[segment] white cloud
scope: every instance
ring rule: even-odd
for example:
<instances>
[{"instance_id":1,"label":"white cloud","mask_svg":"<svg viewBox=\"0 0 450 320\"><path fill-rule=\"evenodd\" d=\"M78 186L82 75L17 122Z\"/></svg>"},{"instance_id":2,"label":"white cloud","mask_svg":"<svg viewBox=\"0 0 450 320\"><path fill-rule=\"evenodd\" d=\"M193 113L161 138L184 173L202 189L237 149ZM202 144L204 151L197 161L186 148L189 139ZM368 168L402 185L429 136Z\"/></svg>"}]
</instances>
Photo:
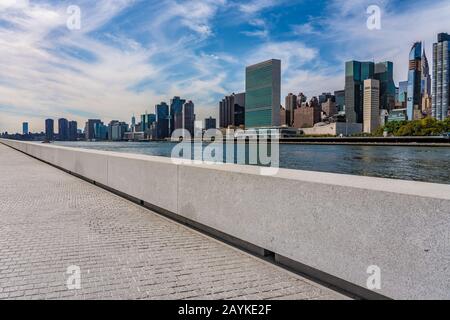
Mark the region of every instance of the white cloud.
<instances>
[{"instance_id":1,"label":"white cloud","mask_svg":"<svg viewBox=\"0 0 450 320\"><path fill-rule=\"evenodd\" d=\"M240 11L247 14L254 14L259 12L263 10L274 6L280 3L280 1L274 0L251 0L239 5L238 6Z\"/></svg>"},{"instance_id":2,"label":"white cloud","mask_svg":"<svg viewBox=\"0 0 450 320\"><path fill-rule=\"evenodd\" d=\"M232 62L232 57L223 54L220 59L208 59L193 53L197 39L190 36L183 36L176 40L165 34L167 26L152 19L148 23L159 36L146 47L132 38L112 32L102 34L106 42L94 38L91 33L107 23L135 1L125 0L88 2L79 2L82 13L82 30L70 32L66 27L66 8L58 6L48 6L28 5L24 7L8 7L0 19L8 22L7 26L0 26L0 68L2 72L0 79L0 111L2 115L0 131L18 131L22 121L29 121L33 130L42 130L45 117L62 117L77 120L82 128L87 117L97 115L105 121L116 119L128 121L131 115L148 110L152 112L156 103L163 100L167 101L174 94L193 100L199 108L216 107L212 103L212 95L226 93L221 84L225 77L218 67L225 61ZM187 26L202 38L210 33L209 21L225 1L183 2L167 1L157 9L163 10L169 6L176 10L172 13L177 17L172 23L182 28ZM172 80L167 70L187 59L192 62L193 74L188 77ZM131 88L146 81L149 85L138 91ZM165 61L153 62L155 55L165 55ZM164 93L158 93L153 87L164 87Z\"/></svg>"}]
</instances>

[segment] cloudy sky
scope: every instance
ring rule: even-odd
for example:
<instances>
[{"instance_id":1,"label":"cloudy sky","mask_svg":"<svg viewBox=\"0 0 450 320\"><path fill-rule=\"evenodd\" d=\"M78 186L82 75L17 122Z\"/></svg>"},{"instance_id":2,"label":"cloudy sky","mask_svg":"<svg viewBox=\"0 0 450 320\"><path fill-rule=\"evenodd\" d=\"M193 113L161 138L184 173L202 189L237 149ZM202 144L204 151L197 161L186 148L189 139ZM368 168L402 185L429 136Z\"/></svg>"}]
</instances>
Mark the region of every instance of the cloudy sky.
<instances>
[{"instance_id":1,"label":"cloudy sky","mask_svg":"<svg viewBox=\"0 0 450 320\"><path fill-rule=\"evenodd\" d=\"M431 46L438 32L450 32L450 0L246 0L42 0L0 0L0 131L16 132L21 130L21 122L28 121L33 132L43 130L43 119L50 117L56 119L62 117L77 120L81 128L87 118L100 118L107 122L114 119L130 122L131 115L154 111L154 105L175 95L194 101L199 120L211 115L217 116L218 102L223 95L244 90L245 65L272 58L282 59L282 94L303 92L309 97L328 91L344 89L344 62L351 59L380 61L389 60L394 62L396 82L406 79L409 49L414 41L425 41L428 56L431 62ZM370 4L381 7L381 30L367 29L367 9ZM74 5L81 9L81 29L69 30L66 22L73 22L73 12L67 9Z\"/></svg>"}]
</instances>

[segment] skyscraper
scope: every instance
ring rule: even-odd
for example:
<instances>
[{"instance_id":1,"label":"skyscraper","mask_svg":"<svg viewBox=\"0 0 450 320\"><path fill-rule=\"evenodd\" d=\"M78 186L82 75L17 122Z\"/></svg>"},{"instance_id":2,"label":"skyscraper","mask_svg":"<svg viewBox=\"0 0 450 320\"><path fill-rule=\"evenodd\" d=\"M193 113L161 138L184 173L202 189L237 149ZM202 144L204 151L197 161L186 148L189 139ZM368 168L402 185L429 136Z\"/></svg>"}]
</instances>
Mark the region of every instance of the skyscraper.
<instances>
[{"instance_id":1,"label":"skyscraper","mask_svg":"<svg viewBox=\"0 0 450 320\"><path fill-rule=\"evenodd\" d=\"M71 141L76 141L77 139L78 133L77 122L75 121L70 121L68 125L68 140Z\"/></svg>"},{"instance_id":2,"label":"skyscraper","mask_svg":"<svg viewBox=\"0 0 450 320\"><path fill-rule=\"evenodd\" d=\"M169 130L169 107L166 102L161 102L161 103L155 106L156 120L156 138L159 139L164 139L170 137Z\"/></svg>"},{"instance_id":3,"label":"skyscraper","mask_svg":"<svg viewBox=\"0 0 450 320\"><path fill-rule=\"evenodd\" d=\"M216 119L211 117L205 119L205 130L214 129L216 129Z\"/></svg>"},{"instance_id":4,"label":"skyscraper","mask_svg":"<svg viewBox=\"0 0 450 320\"><path fill-rule=\"evenodd\" d=\"M376 63L374 69L374 79L379 80L380 84L380 109L390 110L394 109L395 105L395 100L396 88L393 75L393 63L389 61L385 61L387 62Z\"/></svg>"},{"instance_id":5,"label":"skyscraper","mask_svg":"<svg viewBox=\"0 0 450 320\"><path fill-rule=\"evenodd\" d=\"M246 128L268 127L280 125L280 110L281 88L281 61L273 59L253 65L246 68L246 90L245 113L245 124Z\"/></svg>"},{"instance_id":6,"label":"skyscraper","mask_svg":"<svg viewBox=\"0 0 450 320\"><path fill-rule=\"evenodd\" d=\"M398 100L406 109L407 95L408 85L408 81L401 81L403 82L399 82L399 90L398 95L399 93Z\"/></svg>"},{"instance_id":7,"label":"skyscraper","mask_svg":"<svg viewBox=\"0 0 450 320\"><path fill-rule=\"evenodd\" d=\"M195 120L194 103L191 101L187 101L183 106L183 129L184 129L190 132L192 138L194 135L194 126Z\"/></svg>"},{"instance_id":8,"label":"skyscraper","mask_svg":"<svg viewBox=\"0 0 450 320\"><path fill-rule=\"evenodd\" d=\"M95 134L95 126L97 123L102 124L101 120L97 119L89 119L86 123L84 132L85 134L85 139L87 140L91 140L96 139Z\"/></svg>"},{"instance_id":9,"label":"skyscraper","mask_svg":"<svg viewBox=\"0 0 450 320\"><path fill-rule=\"evenodd\" d=\"M29 133L29 126L28 122L23 122L22 125L22 131L23 135L28 135Z\"/></svg>"},{"instance_id":10,"label":"skyscraper","mask_svg":"<svg viewBox=\"0 0 450 320\"><path fill-rule=\"evenodd\" d=\"M438 35L438 42L433 44L433 80L432 85L433 89L432 106L432 116L439 120L443 120L448 116L448 112L450 105L450 35L446 33L442 33Z\"/></svg>"},{"instance_id":11,"label":"skyscraper","mask_svg":"<svg viewBox=\"0 0 450 320\"><path fill-rule=\"evenodd\" d=\"M363 124L364 132L369 133L373 133L380 125L380 80L368 79L364 81L364 98L363 107L364 119Z\"/></svg>"},{"instance_id":12,"label":"skyscraper","mask_svg":"<svg viewBox=\"0 0 450 320\"><path fill-rule=\"evenodd\" d=\"M345 105L345 90L340 90L334 92L336 103L336 107L338 111L344 111Z\"/></svg>"},{"instance_id":13,"label":"skyscraper","mask_svg":"<svg viewBox=\"0 0 450 320\"><path fill-rule=\"evenodd\" d=\"M63 141L67 141L68 139L68 132L69 128L68 121L67 119L62 118L58 120L58 136L59 140Z\"/></svg>"},{"instance_id":14,"label":"skyscraper","mask_svg":"<svg viewBox=\"0 0 450 320\"><path fill-rule=\"evenodd\" d=\"M146 114L141 115L141 130L144 132L149 132L150 129L152 125L156 120L156 115L154 114L150 114L146 113Z\"/></svg>"},{"instance_id":15,"label":"skyscraper","mask_svg":"<svg viewBox=\"0 0 450 320\"><path fill-rule=\"evenodd\" d=\"M416 42L412 47L410 52L409 59L408 83L407 98L407 114L408 120L414 120L414 109L420 109L421 101L421 88L422 78L421 74L422 60L422 42Z\"/></svg>"},{"instance_id":16,"label":"skyscraper","mask_svg":"<svg viewBox=\"0 0 450 320\"><path fill-rule=\"evenodd\" d=\"M374 75L374 63L370 62L348 61L350 62L346 62L345 71L345 106L346 118L348 123L363 123L363 81L369 79L373 79Z\"/></svg>"},{"instance_id":17,"label":"skyscraper","mask_svg":"<svg viewBox=\"0 0 450 320\"><path fill-rule=\"evenodd\" d=\"M45 122L45 132L46 140L51 141L54 139L54 120L52 119L46 119Z\"/></svg>"},{"instance_id":18,"label":"skyscraper","mask_svg":"<svg viewBox=\"0 0 450 320\"><path fill-rule=\"evenodd\" d=\"M427 56L426 55L425 49L424 47L421 61L422 65L421 70L421 92L422 96L427 96L425 95L431 96L432 92L431 91L431 87L432 83L431 80L430 69Z\"/></svg>"},{"instance_id":19,"label":"skyscraper","mask_svg":"<svg viewBox=\"0 0 450 320\"><path fill-rule=\"evenodd\" d=\"M290 93L286 96L285 100L286 118L286 123L282 123L280 124L285 124L288 126L292 126L294 119L294 110L296 109L297 105L297 96L291 93Z\"/></svg>"},{"instance_id":20,"label":"skyscraper","mask_svg":"<svg viewBox=\"0 0 450 320\"><path fill-rule=\"evenodd\" d=\"M135 132L136 126L136 119L134 113L131 119L131 132Z\"/></svg>"},{"instance_id":21,"label":"skyscraper","mask_svg":"<svg viewBox=\"0 0 450 320\"><path fill-rule=\"evenodd\" d=\"M225 96L219 104L219 126L222 128L228 128L228 126L233 126L238 127L245 124L245 93L240 93L236 94L234 93L229 96Z\"/></svg>"},{"instance_id":22,"label":"skyscraper","mask_svg":"<svg viewBox=\"0 0 450 320\"><path fill-rule=\"evenodd\" d=\"M331 93L328 92L328 93L325 92L318 96L320 97L318 98L320 106L321 104L326 102L330 99L333 101L331 102L335 102L335 96Z\"/></svg>"},{"instance_id":23,"label":"skyscraper","mask_svg":"<svg viewBox=\"0 0 450 320\"><path fill-rule=\"evenodd\" d=\"M181 118L176 115L181 115L183 110L183 106L186 102L186 100L181 98L177 96L174 97L174 98L170 100L170 129L169 131L171 135L173 131L177 129L181 129L182 128L182 124L178 123L178 126L175 126L175 118Z\"/></svg>"}]
</instances>

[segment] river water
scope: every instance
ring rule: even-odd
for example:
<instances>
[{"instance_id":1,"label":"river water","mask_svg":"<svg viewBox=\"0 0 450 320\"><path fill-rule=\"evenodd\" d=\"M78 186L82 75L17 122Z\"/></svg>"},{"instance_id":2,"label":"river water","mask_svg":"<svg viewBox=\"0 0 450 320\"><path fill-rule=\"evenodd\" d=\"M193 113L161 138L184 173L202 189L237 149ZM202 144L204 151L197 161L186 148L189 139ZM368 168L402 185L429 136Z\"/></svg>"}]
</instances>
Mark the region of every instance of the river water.
<instances>
[{"instance_id":1,"label":"river water","mask_svg":"<svg viewBox=\"0 0 450 320\"><path fill-rule=\"evenodd\" d=\"M397 146L371 146L349 145L313 145L283 144L279 146L280 162L280 167L285 168L368 176L450 184L450 148L445 147ZM167 142L54 142L58 145L91 149L169 157L175 144Z\"/></svg>"}]
</instances>

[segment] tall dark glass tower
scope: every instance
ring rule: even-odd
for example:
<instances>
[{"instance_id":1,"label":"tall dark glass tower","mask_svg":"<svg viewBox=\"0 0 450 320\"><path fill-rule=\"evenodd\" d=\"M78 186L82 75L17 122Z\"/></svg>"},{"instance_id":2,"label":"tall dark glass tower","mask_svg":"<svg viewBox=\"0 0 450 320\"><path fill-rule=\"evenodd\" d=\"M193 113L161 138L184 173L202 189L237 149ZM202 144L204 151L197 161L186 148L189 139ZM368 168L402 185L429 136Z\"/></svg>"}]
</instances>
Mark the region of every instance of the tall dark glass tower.
<instances>
[{"instance_id":1,"label":"tall dark glass tower","mask_svg":"<svg viewBox=\"0 0 450 320\"><path fill-rule=\"evenodd\" d=\"M346 61L345 71L346 75L345 82L345 107L347 122L350 123L363 123L363 88L364 80L373 79L374 75L374 63L372 62Z\"/></svg>"},{"instance_id":2,"label":"tall dark glass tower","mask_svg":"<svg viewBox=\"0 0 450 320\"><path fill-rule=\"evenodd\" d=\"M389 61L385 61L387 62L383 62L375 64L375 71L374 78L380 82L379 93L380 91L380 106L379 104L380 109L392 110L395 106L396 88L393 75L393 63Z\"/></svg>"},{"instance_id":3,"label":"tall dark glass tower","mask_svg":"<svg viewBox=\"0 0 450 320\"><path fill-rule=\"evenodd\" d=\"M54 139L54 120L52 119L46 119L45 122L45 132L46 140L51 141Z\"/></svg>"},{"instance_id":4,"label":"tall dark glass tower","mask_svg":"<svg viewBox=\"0 0 450 320\"><path fill-rule=\"evenodd\" d=\"M175 124L175 118L179 118L182 117L183 107L183 106L186 102L186 100L181 98L177 96L174 97L174 98L170 100L170 131L169 129L170 134L172 134L174 130L183 128L182 127L182 125L178 127Z\"/></svg>"},{"instance_id":5,"label":"tall dark glass tower","mask_svg":"<svg viewBox=\"0 0 450 320\"><path fill-rule=\"evenodd\" d=\"M407 114L408 120L414 120L414 110L417 105L418 108L421 104L421 85L422 79L421 75L422 59L422 42L416 42L412 47L410 52L409 59L408 83L407 98Z\"/></svg>"},{"instance_id":6,"label":"tall dark glass tower","mask_svg":"<svg viewBox=\"0 0 450 320\"><path fill-rule=\"evenodd\" d=\"M229 96L225 96L219 104L219 124L220 128L228 128L228 126L233 126L238 127L245 124L245 93L241 93L235 94Z\"/></svg>"},{"instance_id":7,"label":"tall dark glass tower","mask_svg":"<svg viewBox=\"0 0 450 320\"><path fill-rule=\"evenodd\" d=\"M195 118L194 103L191 101L187 101L183 106L183 129L184 129L190 132L192 138L194 136L194 132Z\"/></svg>"},{"instance_id":8,"label":"tall dark glass tower","mask_svg":"<svg viewBox=\"0 0 450 320\"><path fill-rule=\"evenodd\" d=\"M58 120L58 136L59 140L63 141L67 141L68 139L68 132L69 128L68 121L67 119L62 118Z\"/></svg>"},{"instance_id":9,"label":"tall dark glass tower","mask_svg":"<svg viewBox=\"0 0 450 320\"><path fill-rule=\"evenodd\" d=\"M157 133L157 139L164 139L169 137L169 107L166 102L161 102L161 103L155 106L156 121Z\"/></svg>"},{"instance_id":10,"label":"tall dark glass tower","mask_svg":"<svg viewBox=\"0 0 450 320\"><path fill-rule=\"evenodd\" d=\"M448 111L450 107L450 35L445 33L438 34L438 42L433 44L433 81L432 85L433 89L432 106L432 116L439 120L444 120L448 115Z\"/></svg>"},{"instance_id":11,"label":"tall dark glass tower","mask_svg":"<svg viewBox=\"0 0 450 320\"><path fill-rule=\"evenodd\" d=\"M76 141L77 139L78 134L77 129L78 131L77 122L75 121L70 121L68 125L68 140L71 141Z\"/></svg>"}]
</instances>

